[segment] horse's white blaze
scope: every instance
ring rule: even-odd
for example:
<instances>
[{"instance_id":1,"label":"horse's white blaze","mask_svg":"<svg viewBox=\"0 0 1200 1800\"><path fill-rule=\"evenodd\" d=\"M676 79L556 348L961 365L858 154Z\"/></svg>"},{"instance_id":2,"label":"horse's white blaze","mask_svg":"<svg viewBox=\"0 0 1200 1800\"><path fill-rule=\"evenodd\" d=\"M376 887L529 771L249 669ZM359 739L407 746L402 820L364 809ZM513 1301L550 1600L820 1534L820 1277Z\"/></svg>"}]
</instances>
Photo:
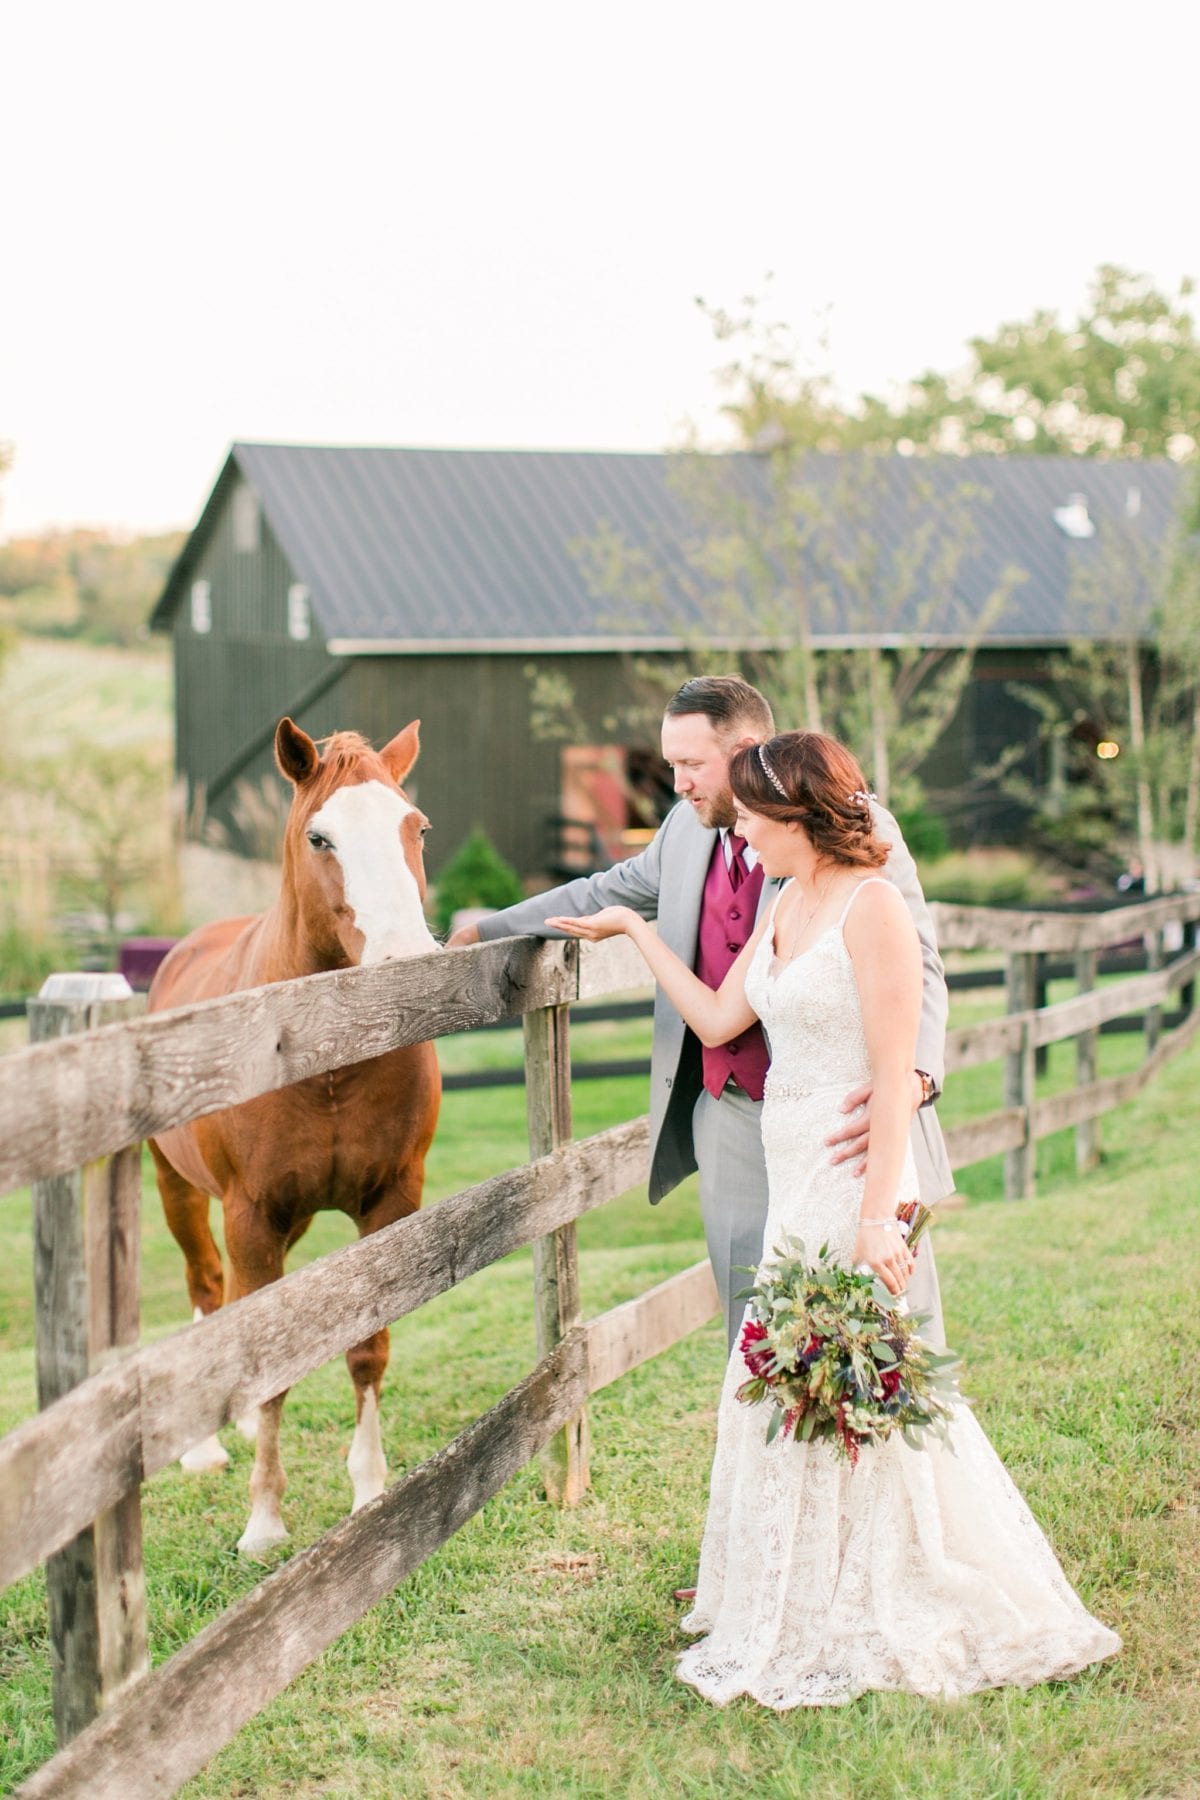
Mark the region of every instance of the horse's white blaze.
<instances>
[{"instance_id":1,"label":"horse's white blaze","mask_svg":"<svg viewBox=\"0 0 1200 1800\"><path fill-rule=\"evenodd\" d=\"M347 1466L353 1489L352 1513L383 1493L386 1482L386 1466L381 1437L378 1398L374 1388L368 1388L363 1396L361 1414L353 1436Z\"/></svg>"},{"instance_id":2,"label":"horse's white blaze","mask_svg":"<svg viewBox=\"0 0 1200 1800\"><path fill-rule=\"evenodd\" d=\"M180 1456L180 1465L186 1472L201 1472L224 1467L230 1462L228 1454L220 1442L219 1438L215 1433ZM205 1316L199 1307L193 1307L193 1321L197 1322Z\"/></svg>"},{"instance_id":3,"label":"horse's white blaze","mask_svg":"<svg viewBox=\"0 0 1200 1800\"><path fill-rule=\"evenodd\" d=\"M365 941L361 960L364 966L392 958L425 954L438 948L425 920L415 876L405 860L401 836L402 821L416 809L381 782L372 781L339 788L309 821L309 828L327 836L342 867L344 898Z\"/></svg>"}]
</instances>

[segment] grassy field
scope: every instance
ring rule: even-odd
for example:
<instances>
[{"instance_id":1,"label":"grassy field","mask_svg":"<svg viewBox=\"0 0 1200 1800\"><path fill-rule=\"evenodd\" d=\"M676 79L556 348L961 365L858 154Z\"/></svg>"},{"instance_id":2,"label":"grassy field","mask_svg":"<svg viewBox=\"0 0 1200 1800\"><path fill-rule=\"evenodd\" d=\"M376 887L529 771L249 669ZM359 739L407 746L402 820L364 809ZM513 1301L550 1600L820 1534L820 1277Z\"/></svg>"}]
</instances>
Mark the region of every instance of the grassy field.
<instances>
[{"instance_id":1,"label":"grassy field","mask_svg":"<svg viewBox=\"0 0 1200 1800\"><path fill-rule=\"evenodd\" d=\"M981 1419L1089 1605L1123 1634L1122 1657L1069 1683L943 1705L871 1695L846 1708L776 1717L743 1702L715 1712L673 1679L673 1657L682 1644L670 1590L694 1573L723 1354L714 1324L595 1399L591 1493L574 1513L551 1510L527 1470L414 1576L333 1647L183 1791L188 1796L435 1796L762 1796L811 1800L1039 1800L1200 1796L1196 1629L1200 1536L1196 1468L1200 1326L1194 1306L1194 1169L1200 1157L1196 1049L1169 1068L1150 1094L1103 1122L1104 1164L1083 1184L1073 1178L1070 1134L1042 1146L1043 1186L1035 1204L1000 1204L999 1160L966 1172L967 1205L946 1214L936 1236L948 1325ZM529 1252L516 1254L394 1327L384 1431L393 1475L430 1454L532 1366ZM165 1470L144 1493L153 1659L161 1661L260 1577L232 1551L245 1517L250 1449L228 1431L232 1470L199 1478ZM580 1222L585 1311L593 1315L703 1254L695 1196L689 1186L654 1210L634 1193ZM348 1507L344 1459L353 1420L349 1383L340 1361L298 1384L285 1412L286 1509L295 1547L311 1542ZM51 1753L44 1605L39 1577L0 1596L0 1792ZM448 1095L430 1170L431 1201L526 1157L521 1090L504 1089ZM18 1194L0 1202L0 1429L16 1424L34 1405L28 1207ZM186 1322L182 1269L147 1187L144 1328L153 1337ZM583 1136L643 1107L643 1080L578 1084L575 1132ZM1000 1074L994 1067L956 1078L945 1106L948 1122L998 1105ZM638 1053L644 1024L588 1025L574 1037L579 1057ZM444 1042L447 1068L519 1057L516 1033ZM295 1263L347 1239L345 1221L322 1218L296 1252ZM1103 1041L1103 1073L1134 1065L1142 1053L1137 1037ZM1053 1054L1046 1092L1071 1080L1070 1049ZM955 1007L955 1024L996 1009L994 994Z\"/></svg>"},{"instance_id":2,"label":"grassy field","mask_svg":"<svg viewBox=\"0 0 1200 1800\"><path fill-rule=\"evenodd\" d=\"M8 753L18 760L33 761L56 756L82 743L136 747L166 754L172 743L171 687L172 673L169 644L158 638L135 650L25 636L20 637L0 672L0 700L7 726Z\"/></svg>"}]
</instances>

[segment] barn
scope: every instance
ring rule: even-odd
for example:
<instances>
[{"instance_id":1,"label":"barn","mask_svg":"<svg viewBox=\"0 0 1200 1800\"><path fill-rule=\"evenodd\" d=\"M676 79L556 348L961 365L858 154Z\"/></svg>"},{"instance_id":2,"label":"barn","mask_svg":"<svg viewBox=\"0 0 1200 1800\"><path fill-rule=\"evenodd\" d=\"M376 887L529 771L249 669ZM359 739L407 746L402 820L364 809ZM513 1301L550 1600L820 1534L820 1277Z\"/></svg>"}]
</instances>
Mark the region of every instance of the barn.
<instances>
[{"instance_id":1,"label":"barn","mask_svg":"<svg viewBox=\"0 0 1200 1800\"><path fill-rule=\"evenodd\" d=\"M696 516L678 479L678 456L634 453L449 450L235 443L159 599L150 624L173 635L178 765L196 816L202 808L243 849L247 817L236 801L270 776L273 726L287 712L315 736L351 726L380 743L411 717L421 717L423 751L414 787L435 828L429 847L432 873L478 823L527 879L636 849L669 799L648 726L631 733L628 717L631 657L677 665L699 643L737 649L695 574ZM1033 737L1032 716L1010 690L1012 681L1036 679L1050 649L1109 628L1103 619L1082 615L1072 573L1098 553L1096 524L1121 518L1150 540L1165 537L1181 494L1182 471L1170 463L1107 463L1055 457L919 459L893 456L873 491L881 546L900 544L918 484L927 506L969 484L975 546L959 572L955 620L922 620L920 630L950 641L1010 563L1024 571L1019 589L983 638L962 707L929 763L930 786L947 791L1006 745ZM617 536L656 579L657 611L597 592L586 550ZM769 478L765 457L741 454L703 460L751 501ZM552 733L534 720L534 676L572 696L568 723ZM1014 828L999 804L949 822L959 839ZM833 493L836 458L813 458L813 482ZM852 640L833 620L816 640L834 647ZM890 619L891 640L914 629L914 616Z\"/></svg>"}]
</instances>

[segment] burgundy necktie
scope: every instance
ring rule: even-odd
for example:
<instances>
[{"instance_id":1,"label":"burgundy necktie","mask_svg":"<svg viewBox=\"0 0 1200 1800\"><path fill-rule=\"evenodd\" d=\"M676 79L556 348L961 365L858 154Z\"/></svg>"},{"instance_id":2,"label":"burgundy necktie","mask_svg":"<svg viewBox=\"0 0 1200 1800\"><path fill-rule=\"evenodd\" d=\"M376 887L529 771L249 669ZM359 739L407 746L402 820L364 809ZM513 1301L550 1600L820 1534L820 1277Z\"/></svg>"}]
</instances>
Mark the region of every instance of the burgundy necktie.
<instances>
[{"instance_id":1,"label":"burgundy necktie","mask_svg":"<svg viewBox=\"0 0 1200 1800\"><path fill-rule=\"evenodd\" d=\"M731 886L735 892L747 876L748 872L743 856L746 846L746 838L737 835L731 831L728 835L728 844L730 852L729 873Z\"/></svg>"}]
</instances>

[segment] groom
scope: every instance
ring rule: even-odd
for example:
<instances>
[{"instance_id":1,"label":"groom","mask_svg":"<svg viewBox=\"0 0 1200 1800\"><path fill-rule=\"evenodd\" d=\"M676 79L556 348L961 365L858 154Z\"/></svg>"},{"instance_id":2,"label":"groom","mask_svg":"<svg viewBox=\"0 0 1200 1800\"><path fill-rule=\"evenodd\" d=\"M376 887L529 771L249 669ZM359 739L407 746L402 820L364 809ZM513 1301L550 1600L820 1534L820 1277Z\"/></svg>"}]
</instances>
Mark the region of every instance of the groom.
<instances>
[{"instance_id":1,"label":"groom","mask_svg":"<svg viewBox=\"0 0 1200 1800\"><path fill-rule=\"evenodd\" d=\"M668 703L662 726L662 749L680 799L645 850L635 857L507 908L453 934L449 948L511 935L562 936L544 923L551 916L585 916L611 905L624 905L657 922L660 935L712 989L717 989L777 888L764 880L753 851L731 831L735 816L727 764L737 748L769 740L776 732L769 706L759 691L736 677L700 677L687 681ZM656 992L651 1065L649 1198L652 1205L698 1168L702 1221L732 1348L745 1306L737 1297L762 1256L768 1194L760 1124L769 1049L758 1024L721 1047L704 1049L660 991ZM953 1177L932 1103L943 1085L947 991L932 926L913 862L891 813L873 803L875 833L892 848L882 872L894 881L909 907L920 938L924 972L923 1005L913 1082L913 1144L922 1201L931 1205L953 1189ZM831 1160L864 1163L869 1135L869 1088L846 1095L842 1108L853 1116L829 1138ZM923 1240L908 1290L913 1309L932 1315L931 1335L942 1338L940 1301L929 1238Z\"/></svg>"}]
</instances>

